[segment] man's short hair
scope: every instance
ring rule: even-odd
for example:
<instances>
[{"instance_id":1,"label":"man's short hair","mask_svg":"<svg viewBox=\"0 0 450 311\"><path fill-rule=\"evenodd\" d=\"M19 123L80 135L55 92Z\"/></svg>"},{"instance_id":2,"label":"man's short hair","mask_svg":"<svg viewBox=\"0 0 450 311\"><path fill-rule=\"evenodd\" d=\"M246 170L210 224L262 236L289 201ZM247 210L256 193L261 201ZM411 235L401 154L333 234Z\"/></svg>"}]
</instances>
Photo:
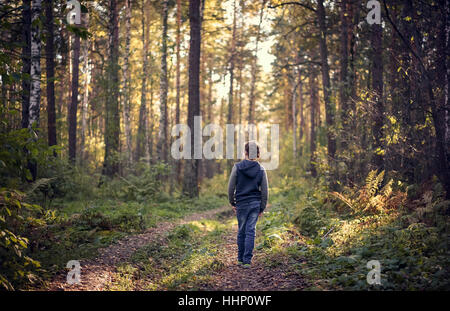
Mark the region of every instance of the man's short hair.
<instances>
[{"instance_id":1,"label":"man's short hair","mask_svg":"<svg viewBox=\"0 0 450 311\"><path fill-rule=\"evenodd\" d=\"M245 144L245 152L247 156L251 159L255 159L260 157L260 149L258 144L254 141L250 141Z\"/></svg>"}]
</instances>

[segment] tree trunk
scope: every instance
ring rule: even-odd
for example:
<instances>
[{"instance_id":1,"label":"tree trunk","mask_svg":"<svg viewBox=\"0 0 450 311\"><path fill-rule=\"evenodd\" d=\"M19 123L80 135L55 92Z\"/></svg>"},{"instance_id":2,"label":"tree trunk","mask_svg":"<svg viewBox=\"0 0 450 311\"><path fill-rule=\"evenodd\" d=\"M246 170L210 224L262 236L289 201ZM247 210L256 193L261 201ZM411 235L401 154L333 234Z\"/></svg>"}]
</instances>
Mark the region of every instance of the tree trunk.
<instances>
[{"instance_id":1,"label":"tree trunk","mask_svg":"<svg viewBox=\"0 0 450 311\"><path fill-rule=\"evenodd\" d=\"M200 64L201 42L201 29L203 4L201 0L190 0L189 5L190 31L189 65L189 87L188 110L188 114L187 123L191 130L191 150L194 151L194 116L200 116L200 92L199 88L200 78ZM198 197L198 171L199 159L192 159L186 161L183 190L184 193L191 197Z\"/></svg>"},{"instance_id":2,"label":"tree trunk","mask_svg":"<svg viewBox=\"0 0 450 311\"><path fill-rule=\"evenodd\" d=\"M41 50L41 35L40 26L38 21L40 17L42 6L41 0L32 0L31 15L31 67L30 71L31 85L30 94L29 117L29 127L35 126L39 126L40 103L41 95L41 68L40 64Z\"/></svg>"},{"instance_id":3,"label":"tree trunk","mask_svg":"<svg viewBox=\"0 0 450 311\"><path fill-rule=\"evenodd\" d=\"M161 60L161 67L160 90L160 119L158 140L157 149L158 156L158 160L161 161L167 162L168 158L167 159L168 119L167 106L168 84L167 61L167 41L168 37L167 33L168 29L168 0L164 0L163 6L162 19L162 37Z\"/></svg>"},{"instance_id":4,"label":"tree trunk","mask_svg":"<svg viewBox=\"0 0 450 311\"><path fill-rule=\"evenodd\" d=\"M319 25L320 35L319 43L322 72L322 77L323 93L325 106L328 146L327 145L328 153L328 162L331 172L331 180L334 180L333 176L335 172L335 163L336 141L334 130L334 122L335 108L331 100L331 89L329 68L328 61L328 54L326 38L326 31L327 33L325 18L325 10L323 4L323 0L318 0L317 15ZM331 182L331 187L334 188L334 182Z\"/></svg>"},{"instance_id":5,"label":"tree trunk","mask_svg":"<svg viewBox=\"0 0 450 311\"><path fill-rule=\"evenodd\" d=\"M261 27L263 19L264 10L267 0L262 0L260 11L259 20L256 36L255 44L255 48L253 54L251 70L251 83L250 87L249 106L249 112L248 123L250 124L254 123L255 105L255 93L257 74L257 59L258 47L260 39L261 33Z\"/></svg>"},{"instance_id":6,"label":"tree trunk","mask_svg":"<svg viewBox=\"0 0 450 311\"><path fill-rule=\"evenodd\" d=\"M234 97L234 73L236 53L236 25L237 9L236 0L234 0L233 5L233 23L231 43L231 47L229 63L229 72L230 80L228 99L228 108L227 123L229 124L233 123L234 113L233 101Z\"/></svg>"},{"instance_id":7,"label":"tree trunk","mask_svg":"<svg viewBox=\"0 0 450 311\"><path fill-rule=\"evenodd\" d=\"M81 127L80 154L80 163L83 164L86 159L86 154L85 145L86 141L87 121L87 117L89 94L89 86L91 79L90 80L91 74L91 69L89 63L89 41L87 41L84 46L83 57L84 64L83 65L83 71L85 76L84 79L84 91L82 104L81 119L82 117L81 123L82 129Z\"/></svg>"},{"instance_id":8,"label":"tree trunk","mask_svg":"<svg viewBox=\"0 0 450 311\"><path fill-rule=\"evenodd\" d=\"M304 108L303 90L303 86L301 72L299 69L299 75L298 79L299 79L298 89L299 95L298 93L299 101L299 116L300 120L299 137L299 138L300 143L303 138L305 125ZM301 148L300 151L302 150Z\"/></svg>"},{"instance_id":9,"label":"tree trunk","mask_svg":"<svg viewBox=\"0 0 450 311\"><path fill-rule=\"evenodd\" d=\"M181 107L180 102L180 93L181 81L180 77L181 75L180 71L181 63L180 51L181 45L181 17L182 13L181 0L177 0L176 6L177 10L177 18L176 41L176 107L175 124L180 124L180 111ZM176 163L176 177L179 183L181 180L181 162L179 159Z\"/></svg>"},{"instance_id":10,"label":"tree trunk","mask_svg":"<svg viewBox=\"0 0 450 311\"><path fill-rule=\"evenodd\" d=\"M77 111L78 105L79 71L80 42L80 38L78 35L74 35L73 46L72 76L72 86L71 103L69 109L69 133L68 131L69 139L69 160L73 163L75 163L76 155L77 129Z\"/></svg>"},{"instance_id":11,"label":"tree trunk","mask_svg":"<svg viewBox=\"0 0 450 311\"><path fill-rule=\"evenodd\" d=\"M292 128L293 148L293 158L295 159L297 156L297 106L296 108L297 100L297 88L300 82L296 83L296 78L295 71L294 69L293 81L293 85L292 106Z\"/></svg>"},{"instance_id":12,"label":"tree trunk","mask_svg":"<svg viewBox=\"0 0 450 311\"><path fill-rule=\"evenodd\" d=\"M383 93L383 71L382 48L382 26L377 24L371 25L372 31L372 87L374 110L372 132L374 138L373 147L375 153L373 159L373 164L380 170L384 169L382 152L384 151L383 142L383 118L384 114Z\"/></svg>"},{"instance_id":13,"label":"tree trunk","mask_svg":"<svg viewBox=\"0 0 450 311\"><path fill-rule=\"evenodd\" d=\"M143 0L142 7L142 36L143 48L142 61L143 65L141 95L141 102L139 112L139 117L137 138L136 147L135 160L139 162L146 152L147 122L147 88L148 66L148 49L149 41L148 34L146 26L149 22L146 17L147 17L145 5L146 1Z\"/></svg>"},{"instance_id":14,"label":"tree trunk","mask_svg":"<svg viewBox=\"0 0 450 311\"><path fill-rule=\"evenodd\" d=\"M233 0L233 21L231 43L231 49L230 54L228 72L229 70L229 82L228 103L227 124L233 124L234 122L234 80L234 75L236 52L236 32L237 26L236 28L237 18L237 9L236 0ZM227 162L227 167L228 171L231 171L233 160L229 159ZM233 143L235 134L233 130L232 136L233 134Z\"/></svg>"},{"instance_id":15,"label":"tree trunk","mask_svg":"<svg viewBox=\"0 0 450 311\"><path fill-rule=\"evenodd\" d=\"M30 87L31 89L30 76L29 78L31 67L31 0L23 0L22 21L23 24L22 29L22 41L23 45L22 50L22 94L21 92L22 100L22 128L27 128L29 125L29 117L30 95Z\"/></svg>"},{"instance_id":16,"label":"tree trunk","mask_svg":"<svg viewBox=\"0 0 450 311\"><path fill-rule=\"evenodd\" d=\"M47 40L45 49L46 53L46 67L47 89L47 103L48 125L48 145L52 146L57 144L56 127L55 97L55 91L54 80L55 76L54 72L54 48L53 5L53 0L46 0L46 22Z\"/></svg>"},{"instance_id":17,"label":"tree trunk","mask_svg":"<svg viewBox=\"0 0 450 311\"><path fill-rule=\"evenodd\" d=\"M339 79L340 84L339 93L341 109L341 116L342 126L343 130L341 134L341 146L343 150L347 149L348 144L349 116L349 105L348 101L349 97L348 65L348 60L349 56L348 49L348 34L349 30L348 15L348 0L341 0L341 5L340 16L341 22L340 45L340 74Z\"/></svg>"},{"instance_id":18,"label":"tree trunk","mask_svg":"<svg viewBox=\"0 0 450 311\"><path fill-rule=\"evenodd\" d=\"M123 115L124 129L126 148L126 166L130 166L132 162L132 140L130 115L131 105L130 99L131 95L131 90L130 86L131 82L131 73L129 61L130 53L131 31L131 20L132 0L125 0L126 15L125 18L125 49L123 71L124 82L123 99Z\"/></svg>"},{"instance_id":19,"label":"tree trunk","mask_svg":"<svg viewBox=\"0 0 450 311\"><path fill-rule=\"evenodd\" d=\"M107 92L105 110L105 153L103 174L109 177L112 177L119 172L119 165L117 157L119 150L120 121L119 112L119 104L118 100L119 96L118 88L119 84L118 73L119 68L118 63L119 34L118 23L118 8L116 0L109 0L109 19L108 23L109 31L109 51L108 70L107 75L108 79L107 84Z\"/></svg>"},{"instance_id":20,"label":"tree trunk","mask_svg":"<svg viewBox=\"0 0 450 311\"><path fill-rule=\"evenodd\" d=\"M315 155L316 149L316 134L315 129L316 123L315 119L316 113L316 109L318 102L318 95L316 79L317 74L315 68L312 67L312 65L309 65L309 78L310 100L310 168L312 177L317 177L316 163L315 165L316 159Z\"/></svg>"}]
</instances>

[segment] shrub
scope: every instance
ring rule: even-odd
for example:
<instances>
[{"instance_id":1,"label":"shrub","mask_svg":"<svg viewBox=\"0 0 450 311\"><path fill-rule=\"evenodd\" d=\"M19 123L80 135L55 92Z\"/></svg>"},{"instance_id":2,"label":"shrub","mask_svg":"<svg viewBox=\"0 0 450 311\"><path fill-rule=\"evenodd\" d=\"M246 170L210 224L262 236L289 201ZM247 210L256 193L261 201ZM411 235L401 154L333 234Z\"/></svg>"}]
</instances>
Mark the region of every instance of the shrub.
<instances>
[{"instance_id":1,"label":"shrub","mask_svg":"<svg viewBox=\"0 0 450 311\"><path fill-rule=\"evenodd\" d=\"M32 217L32 213L41 210L40 206L28 204L24 202L24 194L18 191L2 188L0 191L0 286L12 291L16 285L22 284L28 282L33 282L38 279L35 273L40 266L40 263L25 254L29 244L29 240L21 235ZM23 210L26 209L29 213Z\"/></svg>"},{"instance_id":2,"label":"shrub","mask_svg":"<svg viewBox=\"0 0 450 311\"><path fill-rule=\"evenodd\" d=\"M301 233L311 237L315 237L318 233L320 228L322 228L325 224L324 220L317 209L312 206L308 206L303 208L294 219L294 223L299 227Z\"/></svg>"}]
</instances>

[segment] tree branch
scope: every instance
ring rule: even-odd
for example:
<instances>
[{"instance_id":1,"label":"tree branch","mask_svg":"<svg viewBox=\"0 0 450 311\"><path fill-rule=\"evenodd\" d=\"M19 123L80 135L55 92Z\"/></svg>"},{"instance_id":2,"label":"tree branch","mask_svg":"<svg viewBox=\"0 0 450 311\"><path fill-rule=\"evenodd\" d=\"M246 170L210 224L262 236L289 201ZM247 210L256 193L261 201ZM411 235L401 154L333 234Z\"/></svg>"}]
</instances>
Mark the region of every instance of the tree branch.
<instances>
[{"instance_id":1,"label":"tree branch","mask_svg":"<svg viewBox=\"0 0 450 311\"><path fill-rule=\"evenodd\" d=\"M273 5L269 4L269 6L268 7L272 9L282 6L287 5L298 5L311 11L316 12L316 9L306 4L304 4L300 2L291 1L289 2L284 2L279 4Z\"/></svg>"}]
</instances>

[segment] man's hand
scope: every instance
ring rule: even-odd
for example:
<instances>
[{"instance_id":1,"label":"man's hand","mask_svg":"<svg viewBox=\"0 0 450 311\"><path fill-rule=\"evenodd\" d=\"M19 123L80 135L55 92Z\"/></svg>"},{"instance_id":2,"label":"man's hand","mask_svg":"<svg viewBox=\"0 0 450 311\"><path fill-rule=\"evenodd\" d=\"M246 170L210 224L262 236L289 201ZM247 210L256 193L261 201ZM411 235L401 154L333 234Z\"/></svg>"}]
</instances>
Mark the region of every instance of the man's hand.
<instances>
[{"instance_id":1,"label":"man's hand","mask_svg":"<svg viewBox=\"0 0 450 311\"><path fill-rule=\"evenodd\" d=\"M235 214L236 214L236 206L232 206L232 208Z\"/></svg>"},{"instance_id":2,"label":"man's hand","mask_svg":"<svg viewBox=\"0 0 450 311\"><path fill-rule=\"evenodd\" d=\"M260 212L259 215L260 218L263 214L263 212Z\"/></svg>"}]
</instances>

